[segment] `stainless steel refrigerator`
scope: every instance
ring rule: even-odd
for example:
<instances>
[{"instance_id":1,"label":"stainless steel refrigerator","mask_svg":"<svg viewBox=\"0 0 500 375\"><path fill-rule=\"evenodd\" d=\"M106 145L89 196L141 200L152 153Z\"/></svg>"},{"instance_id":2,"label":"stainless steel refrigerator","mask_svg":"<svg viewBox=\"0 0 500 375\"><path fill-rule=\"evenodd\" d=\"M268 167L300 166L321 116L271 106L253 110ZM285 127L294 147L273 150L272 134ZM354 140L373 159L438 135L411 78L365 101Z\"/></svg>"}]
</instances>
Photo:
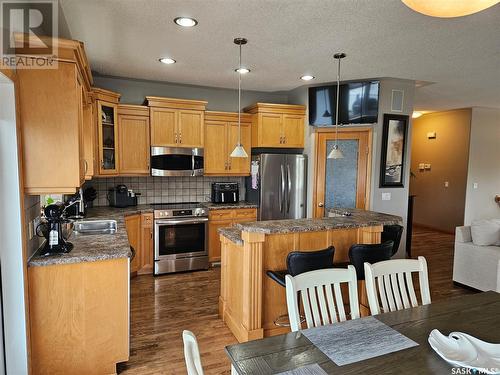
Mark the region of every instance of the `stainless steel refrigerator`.
<instances>
[{"instance_id":1,"label":"stainless steel refrigerator","mask_svg":"<svg viewBox=\"0 0 500 375\"><path fill-rule=\"evenodd\" d=\"M296 219L306 217L306 212L307 156L296 154L261 154L257 155L252 155L252 172L251 176L246 178L246 200L259 205L258 214L258 220Z\"/></svg>"}]
</instances>

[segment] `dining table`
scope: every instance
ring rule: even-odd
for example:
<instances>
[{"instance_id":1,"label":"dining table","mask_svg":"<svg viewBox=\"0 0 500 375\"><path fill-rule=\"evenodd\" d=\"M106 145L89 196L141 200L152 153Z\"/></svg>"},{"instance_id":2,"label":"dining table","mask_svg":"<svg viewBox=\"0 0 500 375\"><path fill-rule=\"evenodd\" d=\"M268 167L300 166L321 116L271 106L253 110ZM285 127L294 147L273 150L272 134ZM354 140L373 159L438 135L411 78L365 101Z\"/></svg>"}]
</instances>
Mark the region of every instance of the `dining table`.
<instances>
[{"instance_id":1,"label":"dining table","mask_svg":"<svg viewBox=\"0 0 500 375\"><path fill-rule=\"evenodd\" d=\"M456 297L421 306L376 315L372 318L391 328L416 344L411 347L348 364L338 365L305 336L312 336L304 331L299 331L228 346L226 352L232 363L233 371L241 375L292 374L437 374L476 373L474 372L463 372L439 356L428 343L429 334L433 329L437 329L446 336L453 332L463 332L490 343L500 343L500 293L490 291ZM354 334L347 329L343 331L341 339L348 345L350 340L355 341ZM302 369L315 368L318 372L306 370L299 372ZM317 327L306 330L312 332L322 328ZM343 324L353 321L333 324Z\"/></svg>"}]
</instances>

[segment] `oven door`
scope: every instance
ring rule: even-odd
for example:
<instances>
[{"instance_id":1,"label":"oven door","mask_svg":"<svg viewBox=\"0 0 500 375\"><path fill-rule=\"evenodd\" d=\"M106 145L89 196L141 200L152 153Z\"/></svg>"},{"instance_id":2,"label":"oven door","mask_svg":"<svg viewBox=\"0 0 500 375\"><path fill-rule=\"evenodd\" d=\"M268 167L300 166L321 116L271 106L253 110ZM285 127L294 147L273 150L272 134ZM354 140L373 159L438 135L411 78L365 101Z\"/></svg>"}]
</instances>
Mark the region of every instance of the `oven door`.
<instances>
[{"instance_id":1,"label":"oven door","mask_svg":"<svg viewBox=\"0 0 500 375\"><path fill-rule=\"evenodd\" d=\"M202 148L197 148L161 147L153 146L151 149L151 176L199 176L203 175L204 153Z\"/></svg>"},{"instance_id":2,"label":"oven door","mask_svg":"<svg viewBox=\"0 0 500 375\"><path fill-rule=\"evenodd\" d=\"M155 254L155 260L174 259L186 258L207 255L207 236L208 218L181 218L177 219L173 218L164 220L155 220L154 224L155 228L154 232L155 238L154 242Z\"/></svg>"}]
</instances>

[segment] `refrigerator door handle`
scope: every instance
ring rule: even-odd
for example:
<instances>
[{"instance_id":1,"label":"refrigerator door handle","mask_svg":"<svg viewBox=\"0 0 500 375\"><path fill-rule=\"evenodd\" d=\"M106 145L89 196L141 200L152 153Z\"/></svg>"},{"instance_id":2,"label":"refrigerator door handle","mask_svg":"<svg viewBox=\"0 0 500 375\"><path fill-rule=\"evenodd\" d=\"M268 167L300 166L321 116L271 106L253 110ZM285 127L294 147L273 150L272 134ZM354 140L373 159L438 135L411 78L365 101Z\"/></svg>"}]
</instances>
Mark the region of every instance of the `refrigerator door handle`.
<instances>
[{"instance_id":1,"label":"refrigerator door handle","mask_svg":"<svg viewBox=\"0 0 500 375\"><path fill-rule=\"evenodd\" d=\"M280 212L283 212L284 205L285 187L285 177L284 166L282 165L280 166L281 172L280 178L281 180L281 196L279 200L280 200Z\"/></svg>"},{"instance_id":2,"label":"refrigerator door handle","mask_svg":"<svg viewBox=\"0 0 500 375\"><path fill-rule=\"evenodd\" d=\"M288 186L287 203L287 213L289 213L290 209L290 204L291 200L290 195L291 197L291 187L292 187L290 168L289 164L287 164L287 182Z\"/></svg>"}]
</instances>

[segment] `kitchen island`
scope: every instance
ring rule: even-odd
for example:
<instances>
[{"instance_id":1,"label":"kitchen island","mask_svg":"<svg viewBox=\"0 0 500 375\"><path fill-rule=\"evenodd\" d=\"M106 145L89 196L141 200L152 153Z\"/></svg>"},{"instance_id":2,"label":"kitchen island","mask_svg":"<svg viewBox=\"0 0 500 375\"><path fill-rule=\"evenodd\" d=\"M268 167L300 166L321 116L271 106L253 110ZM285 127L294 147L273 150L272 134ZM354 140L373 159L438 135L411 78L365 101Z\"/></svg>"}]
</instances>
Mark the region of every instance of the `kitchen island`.
<instances>
[{"instance_id":1,"label":"kitchen island","mask_svg":"<svg viewBox=\"0 0 500 375\"><path fill-rule=\"evenodd\" d=\"M287 314L285 288L265 275L267 270L286 270L286 256L292 251L313 251L326 248L331 245L335 246L334 263L341 264L348 262L348 251L351 245L360 243L367 244L380 243L383 225L402 224L402 217L355 209L344 210L339 209L330 211L330 217L318 219L278 220L243 223L231 228L224 228L219 230L222 247L221 272L221 292L219 298L219 314L238 340L242 342L289 332L289 328L276 326L273 322L279 317ZM361 305L360 310L363 316L369 312L363 293L364 288L359 288ZM347 210L351 216L342 216Z\"/></svg>"}]
</instances>

